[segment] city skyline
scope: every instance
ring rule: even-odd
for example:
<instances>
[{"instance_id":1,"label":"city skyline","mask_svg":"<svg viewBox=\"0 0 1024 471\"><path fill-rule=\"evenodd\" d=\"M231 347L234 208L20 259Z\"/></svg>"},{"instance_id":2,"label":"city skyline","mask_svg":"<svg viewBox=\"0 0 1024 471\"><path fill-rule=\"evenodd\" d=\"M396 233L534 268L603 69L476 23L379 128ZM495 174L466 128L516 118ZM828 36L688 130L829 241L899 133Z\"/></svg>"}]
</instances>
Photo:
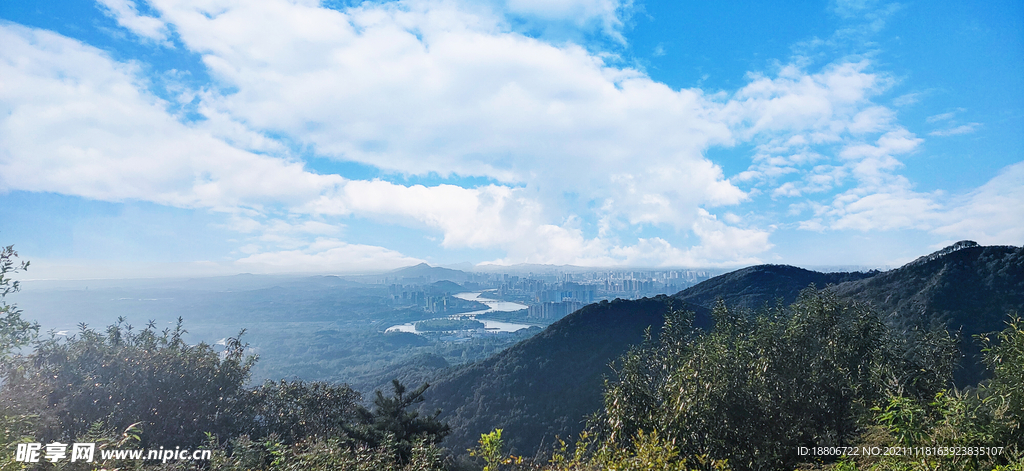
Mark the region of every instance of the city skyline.
<instances>
[{"instance_id":1,"label":"city skyline","mask_svg":"<svg viewBox=\"0 0 1024 471\"><path fill-rule=\"evenodd\" d=\"M528 264L606 268L727 268L766 263L818 266L895 267L964 238L986 245L1024 245L1024 10L1020 2L1000 1L971 6L955 2L903 3L851 0L806 3L699 5L677 2L614 0L400 1L380 2L177 0L71 0L59 2L10 1L0 10L0 244L13 245L32 265L26 279L225 275L236 273L378 273L418 264L483 268Z\"/></svg>"}]
</instances>

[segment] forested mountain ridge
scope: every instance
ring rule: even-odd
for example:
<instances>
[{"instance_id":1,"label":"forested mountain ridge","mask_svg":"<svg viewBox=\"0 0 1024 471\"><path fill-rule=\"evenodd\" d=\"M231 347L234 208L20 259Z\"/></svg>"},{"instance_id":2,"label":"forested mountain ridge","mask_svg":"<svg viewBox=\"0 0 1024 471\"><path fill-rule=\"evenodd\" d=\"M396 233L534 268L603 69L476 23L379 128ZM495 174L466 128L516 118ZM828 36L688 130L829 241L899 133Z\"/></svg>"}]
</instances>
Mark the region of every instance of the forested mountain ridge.
<instances>
[{"instance_id":1,"label":"forested mountain ridge","mask_svg":"<svg viewBox=\"0 0 1024 471\"><path fill-rule=\"evenodd\" d=\"M813 283L820 289L832 284L840 297L869 303L903 327L939 325L955 330L962 329L965 336L1002 329L1007 311L1021 310L1024 305L1024 247L1002 246L982 246L970 241L962 241L895 269L883 272L822 273L785 265L762 265L745 268L713 278L673 295L677 299L710 309L718 299L723 299L730 308L755 309L780 299L785 305L794 301L801 290Z\"/></svg>"},{"instance_id":2,"label":"forested mountain ridge","mask_svg":"<svg viewBox=\"0 0 1024 471\"><path fill-rule=\"evenodd\" d=\"M780 299L785 304L792 303L802 290L813 284L819 288L851 281L869 279L879 272L847 272L823 273L787 265L759 265L741 269L715 277L676 293L673 297L685 302L704 308L697 310L698 320L697 324L701 325L702 314L709 313L714 304L721 298L730 308L749 309L758 309L766 303L773 303Z\"/></svg>"},{"instance_id":3,"label":"forested mountain ridge","mask_svg":"<svg viewBox=\"0 0 1024 471\"><path fill-rule=\"evenodd\" d=\"M924 257L900 268L884 272L822 273L784 265L765 265L750 267L721 275L667 297L588 305L537 335L489 359L455 369L436 381L426 407L440 409L454 431L444 444L456 453L472 445L481 434L496 428L504 428L510 444L521 452L534 450L542 443L551 443L556 434L566 439L580 430L587 415L601 409L600 378L614 374L608 365L643 340L643 331L649 327L655 337L661 329L664 313L673 308L694 311L696 327L710 327L710 310L720 298L731 308L754 310L779 300L788 305L811 283L822 289L831 284L840 298L868 303L900 327L944 325L953 330L962 329L964 349L972 356L979 350L970 334L1001 330L1008 311L1024 311L1024 249L1017 247L983 247L964 242ZM975 363L968 372L957 375L961 381L978 381L981 369Z\"/></svg>"},{"instance_id":4,"label":"forested mountain ridge","mask_svg":"<svg viewBox=\"0 0 1024 471\"><path fill-rule=\"evenodd\" d=\"M865 279L838 284L835 289L840 297L867 303L884 315L899 329L942 327L961 334L961 348L966 356L956 380L962 385L977 383L984 369L980 362L980 346L972 336L1004 329L1007 312L1024 313L1024 247L1002 246L980 246L970 241L963 241L898 268Z\"/></svg>"},{"instance_id":5,"label":"forested mountain ridge","mask_svg":"<svg viewBox=\"0 0 1024 471\"><path fill-rule=\"evenodd\" d=\"M972 243L952 250L952 246L898 268L861 280L837 284L836 291L840 296L869 303L885 314L890 314L906 325L936 322L954 330L963 329L965 335L1001 330L1007 311L1021 310L1024 305L1024 247L1000 246L979 246Z\"/></svg>"},{"instance_id":6,"label":"forested mountain ridge","mask_svg":"<svg viewBox=\"0 0 1024 471\"><path fill-rule=\"evenodd\" d=\"M674 294L675 298L710 310L720 298L731 308L756 309L780 299L786 305L795 300L800 291L812 283L820 289L832 284L839 297L866 303L875 308L897 327L903 329L926 329L932 327L942 327L961 334L961 347L967 357L956 377L961 384L975 383L981 379L980 349L972 336L1003 329L1008 311L1024 312L1024 247L1002 246L981 246L971 241L962 241L919 258L901 267L884 272L822 273L784 265L762 265L745 268L716 277ZM706 311L697 309L698 326L707 321Z\"/></svg>"},{"instance_id":7,"label":"forested mountain ridge","mask_svg":"<svg viewBox=\"0 0 1024 471\"><path fill-rule=\"evenodd\" d=\"M474 444L481 434L496 428L503 428L509 445L520 451L533 451L543 443L551 444L555 437L570 438L583 429L585 417L602 407L601 384L614 371L608 366L632 346L642 342L644 331L649 328L656 338L668 310L686 309L695 313L694 325L706 328L711 326L711 307L721 298L730 306L753 309L779 299L790 304L801 290L813 283L819 286L872 277L875 273L822 273L784 265L762 265L738 270L710 279L673 295L632 301L622 300L589 305L548 327L545 331L486 360L455 369L437 380L431 390L425 408L442 408L442 418L452 424L452 432L444 444L456 453Z\"/></svg>"}]
</instances>

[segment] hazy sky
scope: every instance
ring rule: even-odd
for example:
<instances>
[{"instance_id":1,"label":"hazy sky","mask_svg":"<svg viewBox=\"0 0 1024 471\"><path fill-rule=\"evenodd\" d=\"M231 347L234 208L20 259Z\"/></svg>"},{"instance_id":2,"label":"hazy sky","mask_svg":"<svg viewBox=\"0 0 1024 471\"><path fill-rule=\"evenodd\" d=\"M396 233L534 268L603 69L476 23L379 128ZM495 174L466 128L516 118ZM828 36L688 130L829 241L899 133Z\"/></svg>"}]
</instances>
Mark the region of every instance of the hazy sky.
<instances>
[{"instance_id":1,"label":"hazy sky","mask_svg":"<svg viewBox=\"0 0 1024 471\"><path fill-rule=\"evenodd\" d=\"M986 244L1024 245L1024 4L1018 0L883 2L852 0L825 2L714 2L587 0L423 0L380 2L293 0L6 0L0 4L0 245L13 244L33 265L27 278L301 271L352 272L384 270L417 263L539 263L593 266L736 266L758 263L896 265L963 238Z\"/></svg>"}]
</instances>

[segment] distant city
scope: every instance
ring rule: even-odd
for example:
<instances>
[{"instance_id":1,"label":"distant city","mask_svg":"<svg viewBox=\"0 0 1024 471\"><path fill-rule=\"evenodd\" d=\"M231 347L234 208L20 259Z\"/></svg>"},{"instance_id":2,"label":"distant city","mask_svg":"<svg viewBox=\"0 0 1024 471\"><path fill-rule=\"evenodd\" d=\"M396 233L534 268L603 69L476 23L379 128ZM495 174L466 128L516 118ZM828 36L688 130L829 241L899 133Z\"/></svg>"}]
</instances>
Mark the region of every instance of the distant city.
<instances>
[{"instance_id":1,"label":"distant city","mask_svg":"<svg viewBox=\"0 0 1024 471\"><path fill-rule=\"evenodd\" d=\"M430 313L456 312L463 309L463 301L453 296L460 291L481 291L486 298L519 303L528 307L521 317L543 323L553 322L590 303L619 298L632 300L664 294L672 294L717 275L718 271L705 269L643 270L603 270L554 273L476 273L420 265L396 271L374 281L388 286L389 302L395 306L419 307Z\"/></svg>"}]
</instances>

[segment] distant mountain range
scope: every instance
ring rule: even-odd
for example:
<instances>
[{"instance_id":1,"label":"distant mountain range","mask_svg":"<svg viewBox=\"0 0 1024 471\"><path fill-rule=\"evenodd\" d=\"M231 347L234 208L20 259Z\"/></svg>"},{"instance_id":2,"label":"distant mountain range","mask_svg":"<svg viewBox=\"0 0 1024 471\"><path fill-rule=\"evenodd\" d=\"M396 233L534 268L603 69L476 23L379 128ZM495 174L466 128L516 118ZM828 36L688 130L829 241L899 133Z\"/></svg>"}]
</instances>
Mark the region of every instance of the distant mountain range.
<instances>
[{"instance_id":1,"label":"distant mountain range","mask_svg":"<svg viewBox=\"0 0 1024 471\"><path fill-rule=\"evenodd\" d=\"M1004 246L983 247L966 240L887 272L822 273L784 265L764 265L746 268L718 276L673 295L632 301L617 300L589 305L548 327L545 331L486 360L456 368L438 379L429 391L425 409L442 408L442 418L450 423L453 431L444 444L457 453L474 445L481 435L497 427L515 451L528 454L543 444L552 444L556 435L570 440L581 430L588 415L602 408L602 380L613 373L609 365L632 346L642 342L647 328L656 336L662 324L664 313L673 308L694 310L698 326L711 326L710 311L719 298L731 308L754 309L779 301L789 304L811 283L820 288L831 284L841 297L871 304L901 329L942 325L962 332L967 359L957 381L974 383L981 378L977 361L978 350L970 335L1002 329L1008 311L1024 312L1024 248Z\"/></svg>"},{"instance_id":2,"label":"distant mountain range","mask_svg":"<svg viewBox=\"0 0 1024 471\"><path fill-rule=\"evenodd\" d=\"M421 278L427 283L444 280L455 282L460 282L472 279L473 274L458 270L431 266L425 263L420 264L391 271L385 274L390 279L398 279Z\"/></svg>"}]
</instances>

